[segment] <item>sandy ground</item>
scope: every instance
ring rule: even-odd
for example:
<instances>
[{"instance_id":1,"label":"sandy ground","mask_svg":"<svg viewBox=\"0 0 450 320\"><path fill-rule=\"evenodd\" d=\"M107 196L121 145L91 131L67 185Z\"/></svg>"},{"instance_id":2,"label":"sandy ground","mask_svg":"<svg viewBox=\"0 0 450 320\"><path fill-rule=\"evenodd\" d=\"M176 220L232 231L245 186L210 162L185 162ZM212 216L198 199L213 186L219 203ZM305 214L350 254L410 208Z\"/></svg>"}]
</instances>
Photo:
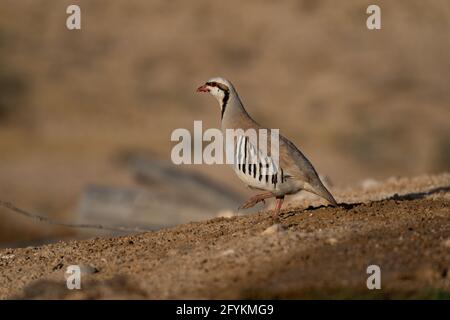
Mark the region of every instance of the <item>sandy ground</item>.
<instances>
[{"instance_id":1,"label":"sandy ground","mask_svg":"<svg viewBox=\"0 0 450 320\"><path fill-rule=\"evenodd\" d=\"M115 160L128 151L147 151L164 161L170 161L171 133L179 127L193 131L193 120L202 120L204 129L219 127L220 111L214 98L195 94L195 89L210 77L220 75L233 81L250 114L263 126L277 128L306 154L321 175L329 176L335 186L350 186L366 178L385 179L393 175L412 176L425 173L434 174L450 170L450 92L448 88L450 69L450 0L377 0L382 10L382 30L370 31L366 27L368 1L354 0L341 1L325 0L250 1L228 0L226 7L222 2L203 0L190 2L179 0L77 1L82 10L82 31L68 31L65 25L67 7L73 0L1 0L0 5L0 199L60 219L75 220L77 206L85 190L92 184L123 187L136 186L126 168L118 166ZM8 212L0 209L0 242L8 243L71 236L61 229L39 227L11 216ZM198 165L195 169L243 195L246 191L241 182L224 166Z\"/></svg>"},{"instance_id":2,"label":"sandy ground","mask_svg":"<svg viewBox=\"0 0 450 320\"><path fill-rule=\"evenodd\" d=\"M450 264L450 173L436 176L424 176L411 179L392 178L382 183L368 182L361 187L336 192L340 206L336 208L322 206L304 199L298 199L282 212L282 231L271 228L270 211L229 218L216 218L208 221L191 223L159 231L113 238L99 238L81 241L60 242L45 246L0 250L0 298L88 299L121 298L131 299L226 298L444 298L450 298L450 276L448 272ZM64 274L67 266L77 264L83 266L82 290L67 290ZM382 290L368 290L366 286L366 268L374 263L381 268Z\"/></svg>"},{"instance_id":3,"label":"sandy ground","mask_svg":"<svg viewBox=\"0 0 450 320\"><path fill-rule=\"evenodd\" d=\"M286 231L262 234L270 225L269 212L188 224L171 229L119 238L64 242L35 248L0 249L0 298L148 298L373 297L438 297L448 292L449 210L449 175L383 180L393 175L412 176L450 171L450 92L448 88L450 69L450 2L446 0L423 1L419 0L376 1L382 9L382 30L370 32L366 27L367 1L349 0L338 4L333 0L245 1L231 0L225 3L206 0L188 2L180 0L76 1L82 7L82 31L68 31L65 25L66 9L72 0L2 0L0 10L0 199L58 220L77 221L80 199L91 185L133 189L140 186L129 169L118 162L125 154L147 152L162 161L170 161L171 133L178 128L193 129L193 120L204 120L204 129L219 127L220 112L214 99L194 94L195 88L211 76L222 75L234 82L250 114L264 126L278 128L304 152L321 175L328 177L339 202L358 204L325 209L319 200L303 195L289 198L282 218ZM0 248L78 236L77 231L35 223L0 207ZM249 192L227 166L201 166L185 169L199 172L244 197ZM91 265L83 279L83 291L71 292L64 287L64 271L69 264ZM365 289L366 266L373 263L382 267L382 290L375 292ZM148 213L165 217L159 209ZM410 196L392 198L395 193Z\"/></svg>"}]
</instances>

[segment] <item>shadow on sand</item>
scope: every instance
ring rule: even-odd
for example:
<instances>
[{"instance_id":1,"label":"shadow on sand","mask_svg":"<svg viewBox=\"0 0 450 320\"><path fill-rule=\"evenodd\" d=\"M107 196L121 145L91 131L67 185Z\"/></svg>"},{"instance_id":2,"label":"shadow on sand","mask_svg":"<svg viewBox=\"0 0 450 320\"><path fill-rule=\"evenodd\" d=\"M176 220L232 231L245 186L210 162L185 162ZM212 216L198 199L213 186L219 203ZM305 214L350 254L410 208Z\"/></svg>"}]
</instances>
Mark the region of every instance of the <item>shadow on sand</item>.
<instances>
[{"instance_id":1,"label":"shadow on sand","mask_svg":"<svg viewBox=\"0 0 450 320\"><path fill-rule=\"evenodd\" d=\"M410 201L415 200L422 199L433 194L439 193L443 192L444 193L450 192L450 186L446 186L442 187L439 187L431 189L427 191L419 192L408 193L403 195L400 195L396 193L393 195L380 200L372 201L370 203L377 203L382 202L387 200L404 201ZM339 203L337 207L347 210L349 210L364 204L364 203L360 202L355 203ZM314 211L322 208L326 208L329 206L321 205L316 207L310 206L301 211ZM296 210L286 213L285 217L295 214Z\"/></svg>"}]
</instances>

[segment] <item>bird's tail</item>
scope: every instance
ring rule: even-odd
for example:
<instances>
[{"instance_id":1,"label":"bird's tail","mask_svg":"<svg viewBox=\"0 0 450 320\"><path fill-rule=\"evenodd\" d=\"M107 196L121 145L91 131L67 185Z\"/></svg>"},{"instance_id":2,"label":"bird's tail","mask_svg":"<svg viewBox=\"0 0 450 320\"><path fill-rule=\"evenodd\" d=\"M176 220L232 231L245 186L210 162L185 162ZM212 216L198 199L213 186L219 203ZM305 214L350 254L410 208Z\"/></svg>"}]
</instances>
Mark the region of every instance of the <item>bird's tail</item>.
<instances>
[{"instance_id":1,"label":"bird's tail","mask_svg":"<svg viewBox=\"0 0 450 320\"><path fill-rule=\"evenodd\" d=\"M327 200L330 204L334 206L338 206L338 204L332 195L320 180L313 184L306 184L305 189L305 190L315 194Z\"/></svg>"}]
</instances>

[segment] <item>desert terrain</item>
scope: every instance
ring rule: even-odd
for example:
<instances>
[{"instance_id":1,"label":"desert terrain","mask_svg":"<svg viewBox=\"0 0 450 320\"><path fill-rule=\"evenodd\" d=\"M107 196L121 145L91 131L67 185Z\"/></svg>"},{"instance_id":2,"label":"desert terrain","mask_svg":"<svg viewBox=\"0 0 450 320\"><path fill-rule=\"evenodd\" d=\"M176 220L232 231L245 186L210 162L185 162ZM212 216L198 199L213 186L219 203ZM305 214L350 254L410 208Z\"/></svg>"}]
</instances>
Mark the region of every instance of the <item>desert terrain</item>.
<instances>
[{"instance_id":1,"label":"desert terrain","mask_svg":"<svg viewBox=\"0 0 450 320\"><path fill-rule=\"evenodd\" d=\"M318 200L303 199L283 210L280 229L273 228L269 211L264 210L258 213L185 224L173 228L118 237L75 241L65 241L43 246L0 250L0 298L39 299L308 299L338 298L343 299L399 299L450 299L450 173L434 176L423 176L412 179L395 178L358 188L343 190L337 193L339 208L325 207ZM64 272L68 266L74 264L82 266L82 290L67 290ZM366 286L367 275L366 268L370 265L378 265L381 271L381 290L368 290Z\"/></svg>"},{"instance_id":2,"label":"desert terrain","mask_svg":"<svg viewBox=\"0 0 450 320\"><path fill-rule=\"evenodd\" d=\"M382 11L382 30L370 32L366 27L368 1L354 0L339 3L329 0L275 1L229 1L226 5L206 0L194 1L133 0L122 2L80 0L83 29L69 32L65 25L68 0L1 0L0 9L0 199L40 214L69 221L79 220L80 208L90 187L136 188L135 176L118 159L129 153L151 153L154 158L170 163L171 132L178 128L192 129L194 120L202 120L204 128L219 127L220 112L213 98L195 95L195 89L208 78L219 75L229 78L236 86L249 112L264 126L277 128L306 154L321 175L329 178L335 188L354 186L367 179L386 179L392 176L412 176L450 171L450 92L448 88L450 69L450 48L448 37L450 26L450 3L446 0L422 1L418 0L378 1ZM0 242L19 245L78 235L66 229L43 226L13 215L0 208ZM183 166L186 171L199 172L244 198L251 194L225 166ZM148 192L161 192L160 184L145 187ZM178 219L174 223L190 222L194 217ZM206 210L210 218L217 214L214 210ZM168 198L173 193L171 188L166 188Z\"/></svg>"},{"instance_id":3,"label":"desert terrain","mask_svg":"<svg viewBox=\"0 0 450 320\"><path fill-rule=\"evenodd\" d=\"M449 217L450 155L450 2L446 0L380 0L382 29L368 31L366 8L374 1L290 0L281 3L270 0L229 1L133 0L124 1L80 0L82 30L67 30L66 24L68 0L0 0L0 203L8 203L54 222L140 228L140 232L113 232L107 230L73 228L38 222L0 205L0 298L140 298L448 298L450 243ZM275 128L295 143L312 162L325 183L341 205L337 208L327 207L316 197L301 193L287 198L280 230L270 230L273 201L242 212L236 209L252 193L225 165L173 165L170 156L173 145L170 134L179 127L192 131L194 121L203 121L203 129L220 127L220 110L212 97L196 95L195 89L213 75L231 79L250 114L264 127ZM83 264L83 290L70 292L65 286L64 271L70 264ZM381 266L382 290L368 290L366 267L372 264Z\"/></svg>"}]
</instances>

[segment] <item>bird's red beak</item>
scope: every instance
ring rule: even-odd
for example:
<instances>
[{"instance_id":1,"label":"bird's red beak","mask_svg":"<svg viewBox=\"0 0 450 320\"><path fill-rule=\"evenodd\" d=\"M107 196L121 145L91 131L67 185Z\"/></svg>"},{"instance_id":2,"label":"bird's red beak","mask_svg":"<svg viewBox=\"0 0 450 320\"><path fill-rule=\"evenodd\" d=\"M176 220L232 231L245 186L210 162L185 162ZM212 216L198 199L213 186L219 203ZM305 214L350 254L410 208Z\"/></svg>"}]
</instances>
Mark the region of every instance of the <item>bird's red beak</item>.
<instances>
[{"instance_id":1,"label":"bird's red beak","mask_svg":"<svg viewBox=\"0 0 450 320\"><path fill-rule=\"evenodd\" d=\"M209 92L209 89L207 85L205 85L207 84L203 85L197 88L196 92Z\"/></svg>"}]
</instances>

